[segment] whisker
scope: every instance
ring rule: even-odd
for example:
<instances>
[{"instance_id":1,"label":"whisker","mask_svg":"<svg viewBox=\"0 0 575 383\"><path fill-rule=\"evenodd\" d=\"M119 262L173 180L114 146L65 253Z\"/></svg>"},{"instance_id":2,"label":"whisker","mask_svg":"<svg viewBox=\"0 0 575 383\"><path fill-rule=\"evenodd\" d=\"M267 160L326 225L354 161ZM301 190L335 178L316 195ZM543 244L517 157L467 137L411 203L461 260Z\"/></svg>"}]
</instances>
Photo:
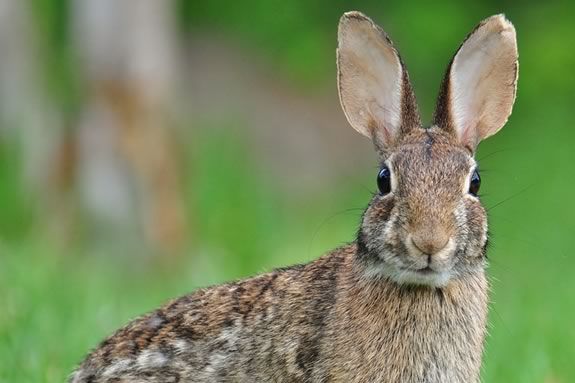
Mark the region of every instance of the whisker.
<instances>
[{"instance_id":1,"label":"whisker","mask_svg":"<svg viewBox=\"0 0 575 383\"><path fill-rule=\"evenodd\" d=\"M485 209L489 212L493 209L514 198L523 193L536 184L531 184L518 192L491 206Z\"/></svg>"},{"instance_id":2,"label":"whisker","mask_svg":"<svg viewBox=\"0 0 575 383\"><path fill-rule=\"evenodd\" d=\"M490 264L495 266L499 269L500 269L506 273L510 273L512 270L512 268L507 265L499 260L500 259L494 259L493 257L489 257L488 261L489 263Z\"/></svg>"},{"instance_id":3,"label":"whisker","mask_svg":"<svg viewBox=\"0 0 575 383\"><path fill-rule=\"evenodd\" d=\"M503 326L503 327L507 333L510 333L510 329L509 328L503 319L503 318L495 307L495 306L494 302L491 302L489 306L490 311L494 313L499 320Z\"/></svg>"},{"instance_id":4,"label":"whisker","mask_svg":"<svg viewBox=\"0 0 575 383\"><path fill-rule=\"evenodd\" d=\"M505 149L500 149L485 155L485 156L482 157L477 159L478 162L483 161L483 160L492 156L499 153L504 152L511 150L513 150L516 148L503 148Z\"/></svg>"},{"instance_id":5,"label":"whisker","mask_svg":"<svg viewBox=\"0 0 575 383\"><path fill-rule=\"evenodd\" d=\"M360 212L363 212L364 208L350 208L341 210L334 213L325 218L317 227L312 234L309 244L308 243L307 255L310 256L312 247L315 240L319 234L321 230L325 227L325 225L332 221L336 218L342 215Z\"/></svg>"}]
</instances>

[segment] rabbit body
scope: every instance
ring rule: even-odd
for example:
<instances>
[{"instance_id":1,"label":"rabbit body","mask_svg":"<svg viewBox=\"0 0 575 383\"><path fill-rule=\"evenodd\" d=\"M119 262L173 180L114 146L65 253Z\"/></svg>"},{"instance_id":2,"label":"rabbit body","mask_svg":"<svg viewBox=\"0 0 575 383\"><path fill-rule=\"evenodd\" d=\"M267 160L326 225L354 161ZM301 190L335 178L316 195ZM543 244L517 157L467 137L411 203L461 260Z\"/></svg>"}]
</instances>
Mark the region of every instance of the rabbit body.
<instances>
[{"instance_id":1,"label":"rabbit body","mask_svg":"<svg viewBox=\"0 0 575 383\"><path fill-rule=\"evenodd\" d=\"M357 11L344 14L338 30L338 80L340 99L348 121L358 131L372 139L380 158L378 190L365 210L356 240L310 263L282 269L253 278L196 291L134 321L100 344L84 361L70 378L71 383L136 382L348 382L463 383L478 382L486 327L488 288L486 280L487 215L477 195L481 179L473 156L478 142L500 130L509 116L515 96L517 73L517 52L514 27L500 14L484 20L467 38L453 58L442 85L432 126L422 129L408 74L395 48L383 30Z\"/></svg>"},{"instance_id":2,"label":"rabbit body","mask_svg":"<svg viewBox=\"0 0 575 383\"><path fill-rule=\"evenodd\" d=\"M247 280L202 290L178 299L149 314L137 319L105 341L79 368L72 382L393 382L473 382L478 380L487 308L487 283L482 272L463 278L443 289L414 286L404 287L382 279L365 280L362 267L357 260L358 245L350 244L306 265L283 269Z\"/></svg>"}]
</instances>

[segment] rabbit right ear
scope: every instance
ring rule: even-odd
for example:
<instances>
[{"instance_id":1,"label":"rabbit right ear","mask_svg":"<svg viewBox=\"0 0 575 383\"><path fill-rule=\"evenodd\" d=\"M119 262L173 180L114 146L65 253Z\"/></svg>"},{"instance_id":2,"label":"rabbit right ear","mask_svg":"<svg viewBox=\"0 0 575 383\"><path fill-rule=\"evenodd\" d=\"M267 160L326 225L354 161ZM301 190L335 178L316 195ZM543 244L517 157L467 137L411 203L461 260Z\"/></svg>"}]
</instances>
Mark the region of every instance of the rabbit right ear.
<instances>
[{"instance_id":1,"label":"rabbit right ear","mask_svg":"<svg viewBox=\"0 0 575 383\"><path fill-rule=\"evenodd\" d=\"M494 134L502 128L511 113L515 98L518 69L518 57L515 28L503 15L495 15L484 20L474 29L461 46L452 60L442 85L435 113L434 124L456 136L460 143L474 151L480 141Z\"/></svg>"},{"instance_id":2,"label":"rabbit right ear","mask_svg":"<svg viewBox=\"0 0 575 383\"><path fill-rule=\"evenodd\" d=\"M338 88L341 104L347 119L354 129L372 139L377 149L384 153L390 149L398 140L403 135L413 128L421 125L415 99L407 73L396 50L384 31L366 16L358 12L347 12L341 17L338 30L337 62L338 66Z\"/></svg>"}]
</instances>

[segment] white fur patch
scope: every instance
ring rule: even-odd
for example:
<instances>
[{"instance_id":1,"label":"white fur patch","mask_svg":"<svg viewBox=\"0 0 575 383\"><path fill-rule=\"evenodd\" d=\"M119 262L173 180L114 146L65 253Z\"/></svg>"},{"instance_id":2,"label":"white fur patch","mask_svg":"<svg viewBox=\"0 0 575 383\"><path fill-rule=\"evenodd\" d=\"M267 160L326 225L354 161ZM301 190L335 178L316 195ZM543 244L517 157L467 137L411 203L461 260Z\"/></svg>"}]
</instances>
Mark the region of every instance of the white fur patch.
<instances>
[{"instance_id":1,"label":"white fur patch","mask_svg":"<svg viewBox=\"0 0 575 383\"><path fill-rule=\"evenodd\" d=\"M144 368L156 368L164 366L168 361L167 357L163 353L159 351L149 350L144 350L137 358L137 363L139 367Z\"/></svg>"},{"instance_id":2,"label":"white fur patch","mask_svg":"<svg viewBox=\"0 0 575 383\"><path fill-rule=\"evenodd\" d=\"M234 345L238 337L239 329L239 328L235 322L234 325L229 328L222 331L218 337L219 340L227 341L229 345Z\"/></svg>"},{"instance_id":3,"label":"white fur patch","mask_svg":"<svg viewBox=\"0 0 575 383\"><path fill-rule=\"evenodd\" d=\"M464 201L461 201L457 206L454 212L454 216L458 227L460 231L464 231L465 235L467 232L467 212L466 208L465 203ZM470 198L474 199L476 198L470 195L466 195Z\"/></svg>"},{"instance_id":4,"label":"white fur patch","mask_svg":"<svg viewBox=\"0 0 575 383\"><path fill-rule=\"evenodd\" d=\"M217 351L210 355L209 359L210 363L206 366L202 372L206 376L210 377L217 371L221 369L226 367L230 353L230 350L232 350L236 347L235 345L239 337L240 327L236 320L231 327L220 332L217 338L218 343L219 342L223 341L227 344L222 348L228 351Z\"/></svg>"},{"instance_id":5,"label":"white fur patch","mask_svg":"<svg viewBox=\"0 0 575 383\"><path fill-rule=\"evenodd\" d=\"M399 284L414 285L423 285L433 287L443 287L447 285L453 274L449 271L434 272L424 273L413 270L406 269L400 271L392 276L393 280Z\"/></svg>"},{"instance_id":6,"label":"white fur patch","mask_svg":"<svg viewBox=\"0 0 575 383\"><path fill-rule=\"evenodd\" d=\"M227 358L227 356L222 353L215 353L217 354L212 354L210 357L210 363L204 368L203 373L205 377L212 377L215 372L221 367L219 366L225 366Z\"/></svg>"},{"instance_id":7,"label":"white fur patch","mask_svg":"<svg viewBox=\"0 0 575 383\"><path fill-rule=\"evenodd\" d=\"M105 377L112 377L127 370L130 366L132 364L132 360L130 359L120 359L109 366L103 371L102 376Z\"/></svg>"},{"instance_id":8,"label":"white fur patch","mask_svg":"<svg viewBox=\"0 0 575 383\"><path fill-rule=\"evenodd\" d=\"M184 353L188 351L189 347L189 346L188 342L182 339L178 339L174 341L169 344L175 349L177 353Z\"/></svg>"},{"instance_id":9,"label":"white fur patch","mask_svg":"<svg viewBox=\"0 0 575 383\"><path fill-rule=\"evenodd\" d=\"M391 192L393 193L397 188L398 182L397 177L394 170L392 165L394 156L393 153L385 162L385 164L388 168L390 170L391 180Z\"/></svg>"},{"instance_id":10,"label":"white fur patch","mask_svg":"<svg viewBox=\"0 0 575 383\"><path fill-rule=\"evenodd\" d=\"M158 315L153 314L148 320L146 324L147 324L147 326L154 329L159 327L164 323L164 319L163 319Z\"/></svg>"}]
</instances>

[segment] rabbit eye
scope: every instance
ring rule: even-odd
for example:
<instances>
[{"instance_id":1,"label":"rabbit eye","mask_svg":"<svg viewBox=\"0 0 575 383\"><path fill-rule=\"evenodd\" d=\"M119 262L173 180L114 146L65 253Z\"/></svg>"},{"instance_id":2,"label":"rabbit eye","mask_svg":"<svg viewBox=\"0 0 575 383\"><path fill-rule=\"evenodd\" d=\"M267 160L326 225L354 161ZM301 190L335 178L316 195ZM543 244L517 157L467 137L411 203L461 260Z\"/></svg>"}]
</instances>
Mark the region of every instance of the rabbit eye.
<instances>
[{"instance_id":1,"label":"rabbit eye","mask_svg":"<svg viewBox=\"0 0 575 383\"><path fill-rule=\"evenodd\" d=\"M479 173L476 168L476 170L474 170L471 176L469 189L469 193L475 196L477 196L477 194L480 188L481 180Z\"/></svg>"},{"instance_id":2,"label":"rabbit eye","mask_svg":"<svg viewBox=\"0 0 575 383\"><path fill-rule=\"evenodd\" d=\"M391 190L391 174L389 168L385 165L379 172L377 178L377 183L379 190L382 195L388 194Z\"/></svg>"}]
</instances>

